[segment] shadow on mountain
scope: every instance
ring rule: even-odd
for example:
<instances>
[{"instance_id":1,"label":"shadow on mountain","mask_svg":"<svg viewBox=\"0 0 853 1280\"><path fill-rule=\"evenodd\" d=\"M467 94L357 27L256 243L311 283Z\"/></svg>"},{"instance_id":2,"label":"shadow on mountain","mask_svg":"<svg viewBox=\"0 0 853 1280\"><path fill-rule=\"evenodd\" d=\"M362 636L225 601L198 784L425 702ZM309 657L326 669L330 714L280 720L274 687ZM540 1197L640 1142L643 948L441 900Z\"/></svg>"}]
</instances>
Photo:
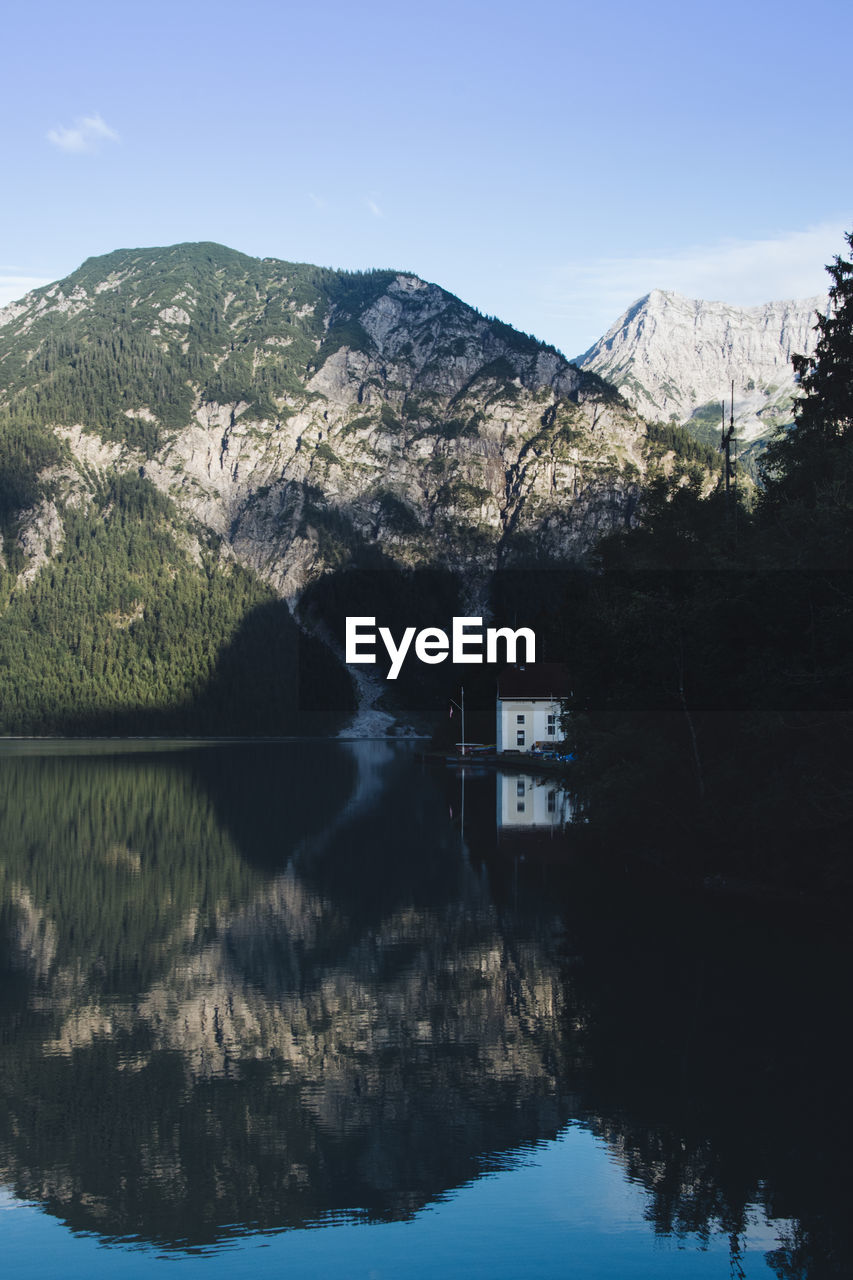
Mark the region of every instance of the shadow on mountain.
<instances>
[{"instance_id":1,"label":"shadow on mountain","mask_svg":"<svg viewBox=\"0 0 853 1280\"><path fill-rule=\"evenodd\" d=\"M219 652L211 674L191 696L154 705L141 695L138 703L124 701L108 707L104 697L53 715L50 725L52 732L80 737L105 735L316 736L337 732L356 709L352 685L346 670L323 641L300 630L284 601L271 600L255 605L242 617L229 642Z\"/></svg>"},{"instance_id":2,"label":"shadow on mountain","mask_svg":"<svg viewBox=\"0 0 853 1280\"><path fill-rule=\"evenodd\" d=\"M238 735L323 734L337 731L356 708L352 685L346 670L322 641L301 631L283 601L271 601L256 607L245 617L230 644L221 652L211 679L195 700L178 714L184 717L187 731Z\"/></svg>"}]
</instances>

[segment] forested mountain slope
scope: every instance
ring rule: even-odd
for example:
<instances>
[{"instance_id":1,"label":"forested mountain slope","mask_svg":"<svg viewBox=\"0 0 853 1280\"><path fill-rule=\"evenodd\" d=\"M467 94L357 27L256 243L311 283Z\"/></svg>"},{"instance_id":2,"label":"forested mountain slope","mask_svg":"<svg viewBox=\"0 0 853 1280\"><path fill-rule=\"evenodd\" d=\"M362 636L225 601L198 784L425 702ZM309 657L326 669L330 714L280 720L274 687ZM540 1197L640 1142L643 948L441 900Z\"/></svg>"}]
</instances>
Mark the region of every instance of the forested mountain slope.
<instances>
[{"instance_id":1,"label":"forested mountain slope","mask_svg":"<svg viewBox=\"0 0 853 1280\"><path fill-rule=\"evenodd\" d=\"M243 255L211 243L122 251L88 261L65 280L35 291L0 314L0 523L3 537L0 660L13 675L4 704L2 727L71 724L83 707L124 724L122 707L145 707L150 723L212 724L210 686L250 612L296 602L308 583L355 565L411 570L429 565L482 582L501 565L581 558L600 534L629 524L643 478L688 464L677 452L684 440L648 430L609 385L569 364L557 351L473 310L439 287L391 270L353 274ZM31 646L44 691L33 699L33 672L20 676L24 645ZM214 619L203 615L220 593Z\"/></svg>"}]
</instances>

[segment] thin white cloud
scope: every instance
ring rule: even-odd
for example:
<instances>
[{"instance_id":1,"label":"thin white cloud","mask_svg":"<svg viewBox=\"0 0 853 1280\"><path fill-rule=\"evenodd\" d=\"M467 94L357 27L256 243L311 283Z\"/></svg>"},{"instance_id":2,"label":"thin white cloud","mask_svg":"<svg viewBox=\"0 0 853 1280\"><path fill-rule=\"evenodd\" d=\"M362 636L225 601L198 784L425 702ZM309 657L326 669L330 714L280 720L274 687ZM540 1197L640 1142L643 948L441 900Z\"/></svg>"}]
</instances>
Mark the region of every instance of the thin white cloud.
<instances>
[{"instance_id":1,"label":"thin white cloud","mask_svg":"<svg viewBox=\"0 0 853 1280\"><path fill-rule=\"evenodd\" d=\"M105 123L102 117L97 114L76 118L72 127L61 127L49 130L46 136L51 143L66 152L74 154L91 153L98 151L103 143L120 141L118 133Z\"/></svg>"},{"instance_id":2,"label":"thin white cloud","mask_svg":"<svg viewBox=\"0 0 853 1280\"><path fill-rule=\"evenodd\" d=\"M656 288L675 291L685 296L743 306L758 305L769 301L799 298L826 293L829 283L824 266L838 253L845 253L844 233L849 223L833 219L805 229L759 240L727 240L709 245L690 246L667 255L604 257L566 262L554 272L543 300L549 332L563 333L562 349L569 355L579 354L599 338L632 303Z\"/></svg>"},{"instance_id":3,"label":"thin white cloud","mask_svg":"<svg viewBox=\"0 0 853 1280\"><path fill-rule=\"evenodd\" d=\"M318 211L323 211L327 207L326 202L323 198L318 196L312 192L308 192L308 197L309 199Z\"/></svg>"},{"instance_id":4,"label":"thin white cloud","mask_svg":"<svg viewBox=\"0 0 853 1280\"><path fill-rule=\"evenodd\" d=\"M380 219L384 217L384 213L378 204L371 198L367 198L365 202L367 207L374 216L375 217Z\"/></svg>"},{"instance_id":5,"label":"thin white cloud","mask_svg":"<svg viewBox=\"0 0 853 1280\"><path fill-rule=\"evenodd\" d=\"M0 310L12 302L17 301L32 290L49 283L49 278L42 278L21 274L7 273L0 267Z\"/></svg>"}]
</instances>

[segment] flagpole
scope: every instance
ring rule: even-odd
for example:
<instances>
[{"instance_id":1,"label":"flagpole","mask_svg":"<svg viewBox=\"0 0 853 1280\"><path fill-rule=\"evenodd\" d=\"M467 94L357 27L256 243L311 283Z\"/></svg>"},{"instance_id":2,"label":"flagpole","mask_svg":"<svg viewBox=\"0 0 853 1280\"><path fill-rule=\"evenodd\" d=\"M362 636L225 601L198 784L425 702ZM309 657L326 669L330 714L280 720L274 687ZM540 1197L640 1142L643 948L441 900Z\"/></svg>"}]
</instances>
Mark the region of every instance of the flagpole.
<instances>
[{"instance_id":1,"label":"flagpole","mask_svg":"<svg viewBox=\"0 0 853 1280\"><path fill-rule=\"evenodd\" d=\"M461 686L461 704L456 702L454 699L450 698L451 706L457 707L461 713L461 734L462 738L461 745L461 754L464 758L465 748L465 720L464 697L464 686Z\"/></svg>"}]
</instances>

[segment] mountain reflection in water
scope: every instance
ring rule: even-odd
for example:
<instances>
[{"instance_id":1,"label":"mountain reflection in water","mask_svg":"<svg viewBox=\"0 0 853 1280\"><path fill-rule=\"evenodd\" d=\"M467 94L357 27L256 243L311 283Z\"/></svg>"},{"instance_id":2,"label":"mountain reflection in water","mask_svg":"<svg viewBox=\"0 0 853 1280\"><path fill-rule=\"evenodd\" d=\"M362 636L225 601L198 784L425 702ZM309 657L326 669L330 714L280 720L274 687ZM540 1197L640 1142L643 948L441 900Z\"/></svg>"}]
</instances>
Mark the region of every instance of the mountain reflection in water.
<instances>
[{"instance_id":1,"label":"mountain reflection in water","mask_svg":"<svg viewBox=\"0 0 853 1280\"><path fill-rule=\"evenodd\" d=\"M291 742L112 751L3 748L0 754L0 935L3 969L0 1039L0 1183L78 1230L183 1249L253 1232L352 1219L404 1220L485 1173L515 1165L535 1145L577 1121L601 1139L628 1179L646 1189L650 1230L698 1240L721 1231L730 1240L733 1267L753 1207L784 1223L769 1265L778 1276L841 1276L849 1271L846 1066L845 961L826 942L720 909L713 913L604 881L574 851L560 788L531 776L490 774L463 779L427 768L412 746L383 743Z\"/></svg>"}]
</instances>

